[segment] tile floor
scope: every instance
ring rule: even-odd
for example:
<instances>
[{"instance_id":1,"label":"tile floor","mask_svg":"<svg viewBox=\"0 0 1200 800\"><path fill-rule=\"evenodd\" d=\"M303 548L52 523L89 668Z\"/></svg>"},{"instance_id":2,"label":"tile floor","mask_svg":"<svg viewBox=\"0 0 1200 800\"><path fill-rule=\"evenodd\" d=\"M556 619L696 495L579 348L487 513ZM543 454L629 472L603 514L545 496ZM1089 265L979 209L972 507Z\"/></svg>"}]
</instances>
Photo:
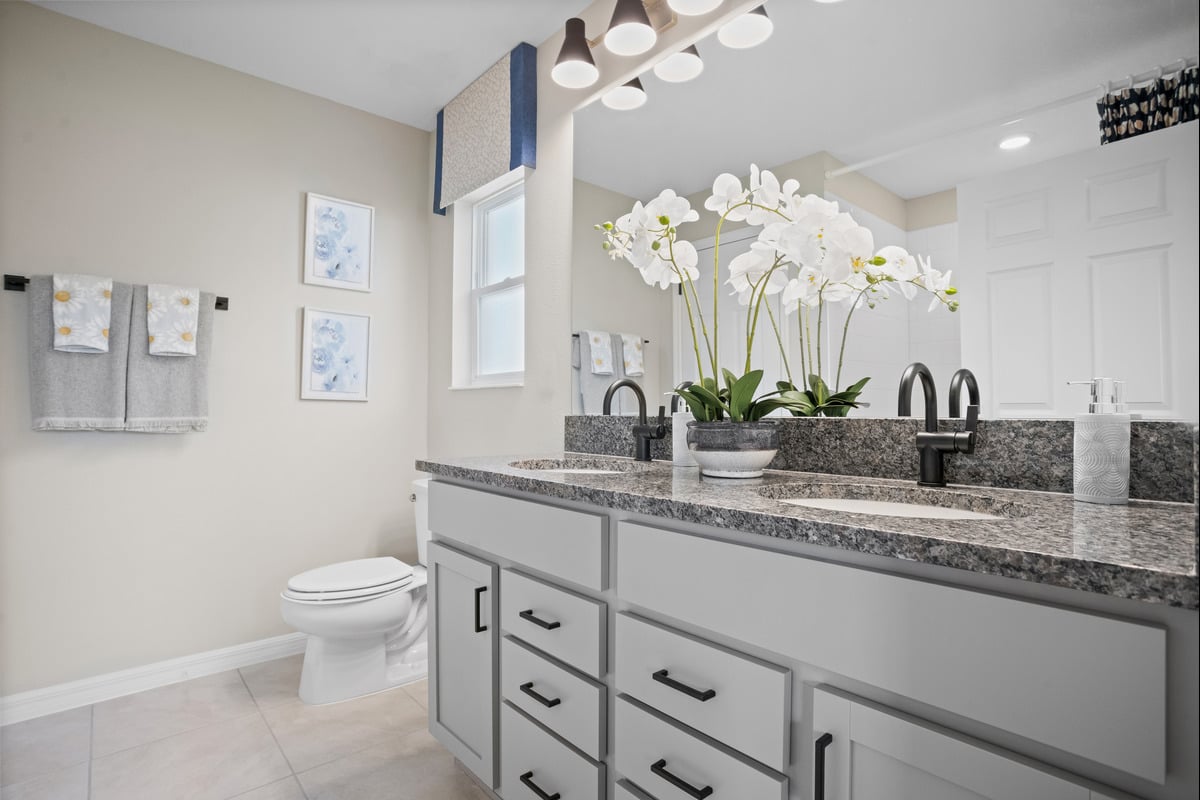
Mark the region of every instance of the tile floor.
<instances>
[{"instance_id":1,"label":"tile floor","mask_svg":"<svg viewBox=\"0 0 1200 800\"><path fill-rule=\"evenodd\" d=\"M425 681L359 699L322 707L304 706L297 698L301 655L148 691L0 728L0 800L351 800L487 800L487 796L427 732Z\"/></svg>"}]
</instances>

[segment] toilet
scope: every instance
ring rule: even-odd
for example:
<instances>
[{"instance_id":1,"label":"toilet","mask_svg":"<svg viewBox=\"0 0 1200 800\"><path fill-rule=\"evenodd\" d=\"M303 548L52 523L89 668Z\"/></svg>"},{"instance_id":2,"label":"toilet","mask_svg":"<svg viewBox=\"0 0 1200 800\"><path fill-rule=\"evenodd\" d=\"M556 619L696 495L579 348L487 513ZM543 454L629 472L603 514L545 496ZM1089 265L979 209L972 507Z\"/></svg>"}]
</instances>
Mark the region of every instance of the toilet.
<instances>
[{"instance_id":1,"label":"toilet","mask_svg":"<svg viewBox=\"0 0 1200 800\"><path fill-rule=\"evenodd\" d=\"M412 482L419 564L411 566L393 557L376 557L336 563L293 575L281 595L281 611L284 621L308 636L299 691L300 700L309 705L326 704L377 692L425 677L427 666L427 635L426 562L429 537L427 496L428 478Z\"/></svg>"}]
</instances>

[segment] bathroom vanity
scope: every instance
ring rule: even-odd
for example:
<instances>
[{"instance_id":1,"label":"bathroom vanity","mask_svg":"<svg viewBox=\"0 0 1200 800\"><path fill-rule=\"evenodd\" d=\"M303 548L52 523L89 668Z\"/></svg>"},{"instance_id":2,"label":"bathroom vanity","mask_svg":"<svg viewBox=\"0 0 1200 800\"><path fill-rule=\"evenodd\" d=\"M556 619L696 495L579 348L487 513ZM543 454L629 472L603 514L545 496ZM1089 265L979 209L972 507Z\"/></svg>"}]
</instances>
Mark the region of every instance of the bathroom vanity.
<instances>
[{"instance_id":1,"label":"bathroom vanity","mask_svg":"<svg viewBox=\"0 0 1200 800\"><path fill-rule=\"evenodd\" d=\"M910 482L774 471L755 481L714 481L666 464L579 456L570 460L455 459L418 462L436 478L430 485L430 731L502 800L839 800L883 798L1192 798L1198 793L1198 636L1195 505L1137 501L1126 507L1084 506L1060 494L970 487L920 491ZM895 517L836 510L844 502L904 502L949 518Z\"/></svg>"}]
</instances>

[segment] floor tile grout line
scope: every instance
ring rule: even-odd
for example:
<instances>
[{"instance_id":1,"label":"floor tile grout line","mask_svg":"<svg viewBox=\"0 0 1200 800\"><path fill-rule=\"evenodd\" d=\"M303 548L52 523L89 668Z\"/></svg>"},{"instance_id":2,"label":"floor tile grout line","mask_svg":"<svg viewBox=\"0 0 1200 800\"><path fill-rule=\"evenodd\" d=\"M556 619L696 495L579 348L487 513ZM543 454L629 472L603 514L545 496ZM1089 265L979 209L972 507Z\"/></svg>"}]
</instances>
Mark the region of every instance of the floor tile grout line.
<instances>
[{"instance_id":1,"label":"floor tile grout line","mask_svg":"<svg viewBox=\"0 0 1200 800\"><path fill-rule=\"evenodd\" d=\"M240 668L237 668L237 673L248 693L249 694L259 716L288 767L291 775L295 780L300 789L307 799L307 794L304 789L297 776L295 768L283 747L280 743L277 736L253 692L250 688Z\"/></svg>"},{"instance_id":2,"label":"floor tile grout line","mask_svg":"<svg viewBox=\"0 0 1200 800\"><path fill-rule=\"evenodd\" d=\"M256 706L255 708L231 717L212 721L198 726L166 735L108 753L92 759L93 761L102 760L143 747L163 742L176 737L194 733L218 725L227 724L248 718L255 714L261 714Z\"/></svg>"}]
</instances>

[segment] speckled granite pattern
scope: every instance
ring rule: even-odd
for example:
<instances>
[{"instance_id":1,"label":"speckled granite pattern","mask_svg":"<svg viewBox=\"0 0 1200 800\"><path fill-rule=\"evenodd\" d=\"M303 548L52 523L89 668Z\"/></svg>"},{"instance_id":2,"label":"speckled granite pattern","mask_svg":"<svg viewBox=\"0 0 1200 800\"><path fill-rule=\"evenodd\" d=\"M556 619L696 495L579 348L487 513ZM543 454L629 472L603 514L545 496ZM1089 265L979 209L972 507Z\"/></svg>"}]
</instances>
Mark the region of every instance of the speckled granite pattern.
<instances>
[{"instance_id":1,"label":"speckled granite pattern","mask_svg":"<svg viewBox=\"0 0 1200 800\"><path fill-rule=\"evenodd\" d=\"M904 479L918 474L918 457L914 437L924 424L916 419L851 419L780 419L781 448L771 465L773 469ZM945 459L947 481L961 484L1068 493L1073 492L1073 420L981 420L975 455L956 454ZM1192 423L1134 421L1131 437L1130 497L1138 499L1193 503L1195 462ZM631 417L567 416L563 449L575 452L629 457L633 452ZM666 440L654 443L653 458L670 461L670 428ZM939 424L942 430L960 430L962 422L946 419Z\"/></svg>"},{"instance_id":2,"label":"speckled granite pattern","mask_svg":"<svg viewBox=\"0 0 1200 800\"><path fill-rule=\"evenodd\" d=\"M580 475L516 469L508 465L517 458L492 457L417 461L417 468L446 478L519 491L660 518L683 521L846 550L937 565L1194 610L1200 606L1196 568L1195 507L1186 504L1135 501L1126 506L1085 505L1060 494L958 486L932 493L985 495L1005 519L969 521L896 518L828 511L785 504L775 498L804 488L788 489L798 483L843 484L913 490L913 483L771 470L761 479L744 480L700 478L698 470L655 463L651 468L624 474Z\"/></svg>"}]
</instances>

